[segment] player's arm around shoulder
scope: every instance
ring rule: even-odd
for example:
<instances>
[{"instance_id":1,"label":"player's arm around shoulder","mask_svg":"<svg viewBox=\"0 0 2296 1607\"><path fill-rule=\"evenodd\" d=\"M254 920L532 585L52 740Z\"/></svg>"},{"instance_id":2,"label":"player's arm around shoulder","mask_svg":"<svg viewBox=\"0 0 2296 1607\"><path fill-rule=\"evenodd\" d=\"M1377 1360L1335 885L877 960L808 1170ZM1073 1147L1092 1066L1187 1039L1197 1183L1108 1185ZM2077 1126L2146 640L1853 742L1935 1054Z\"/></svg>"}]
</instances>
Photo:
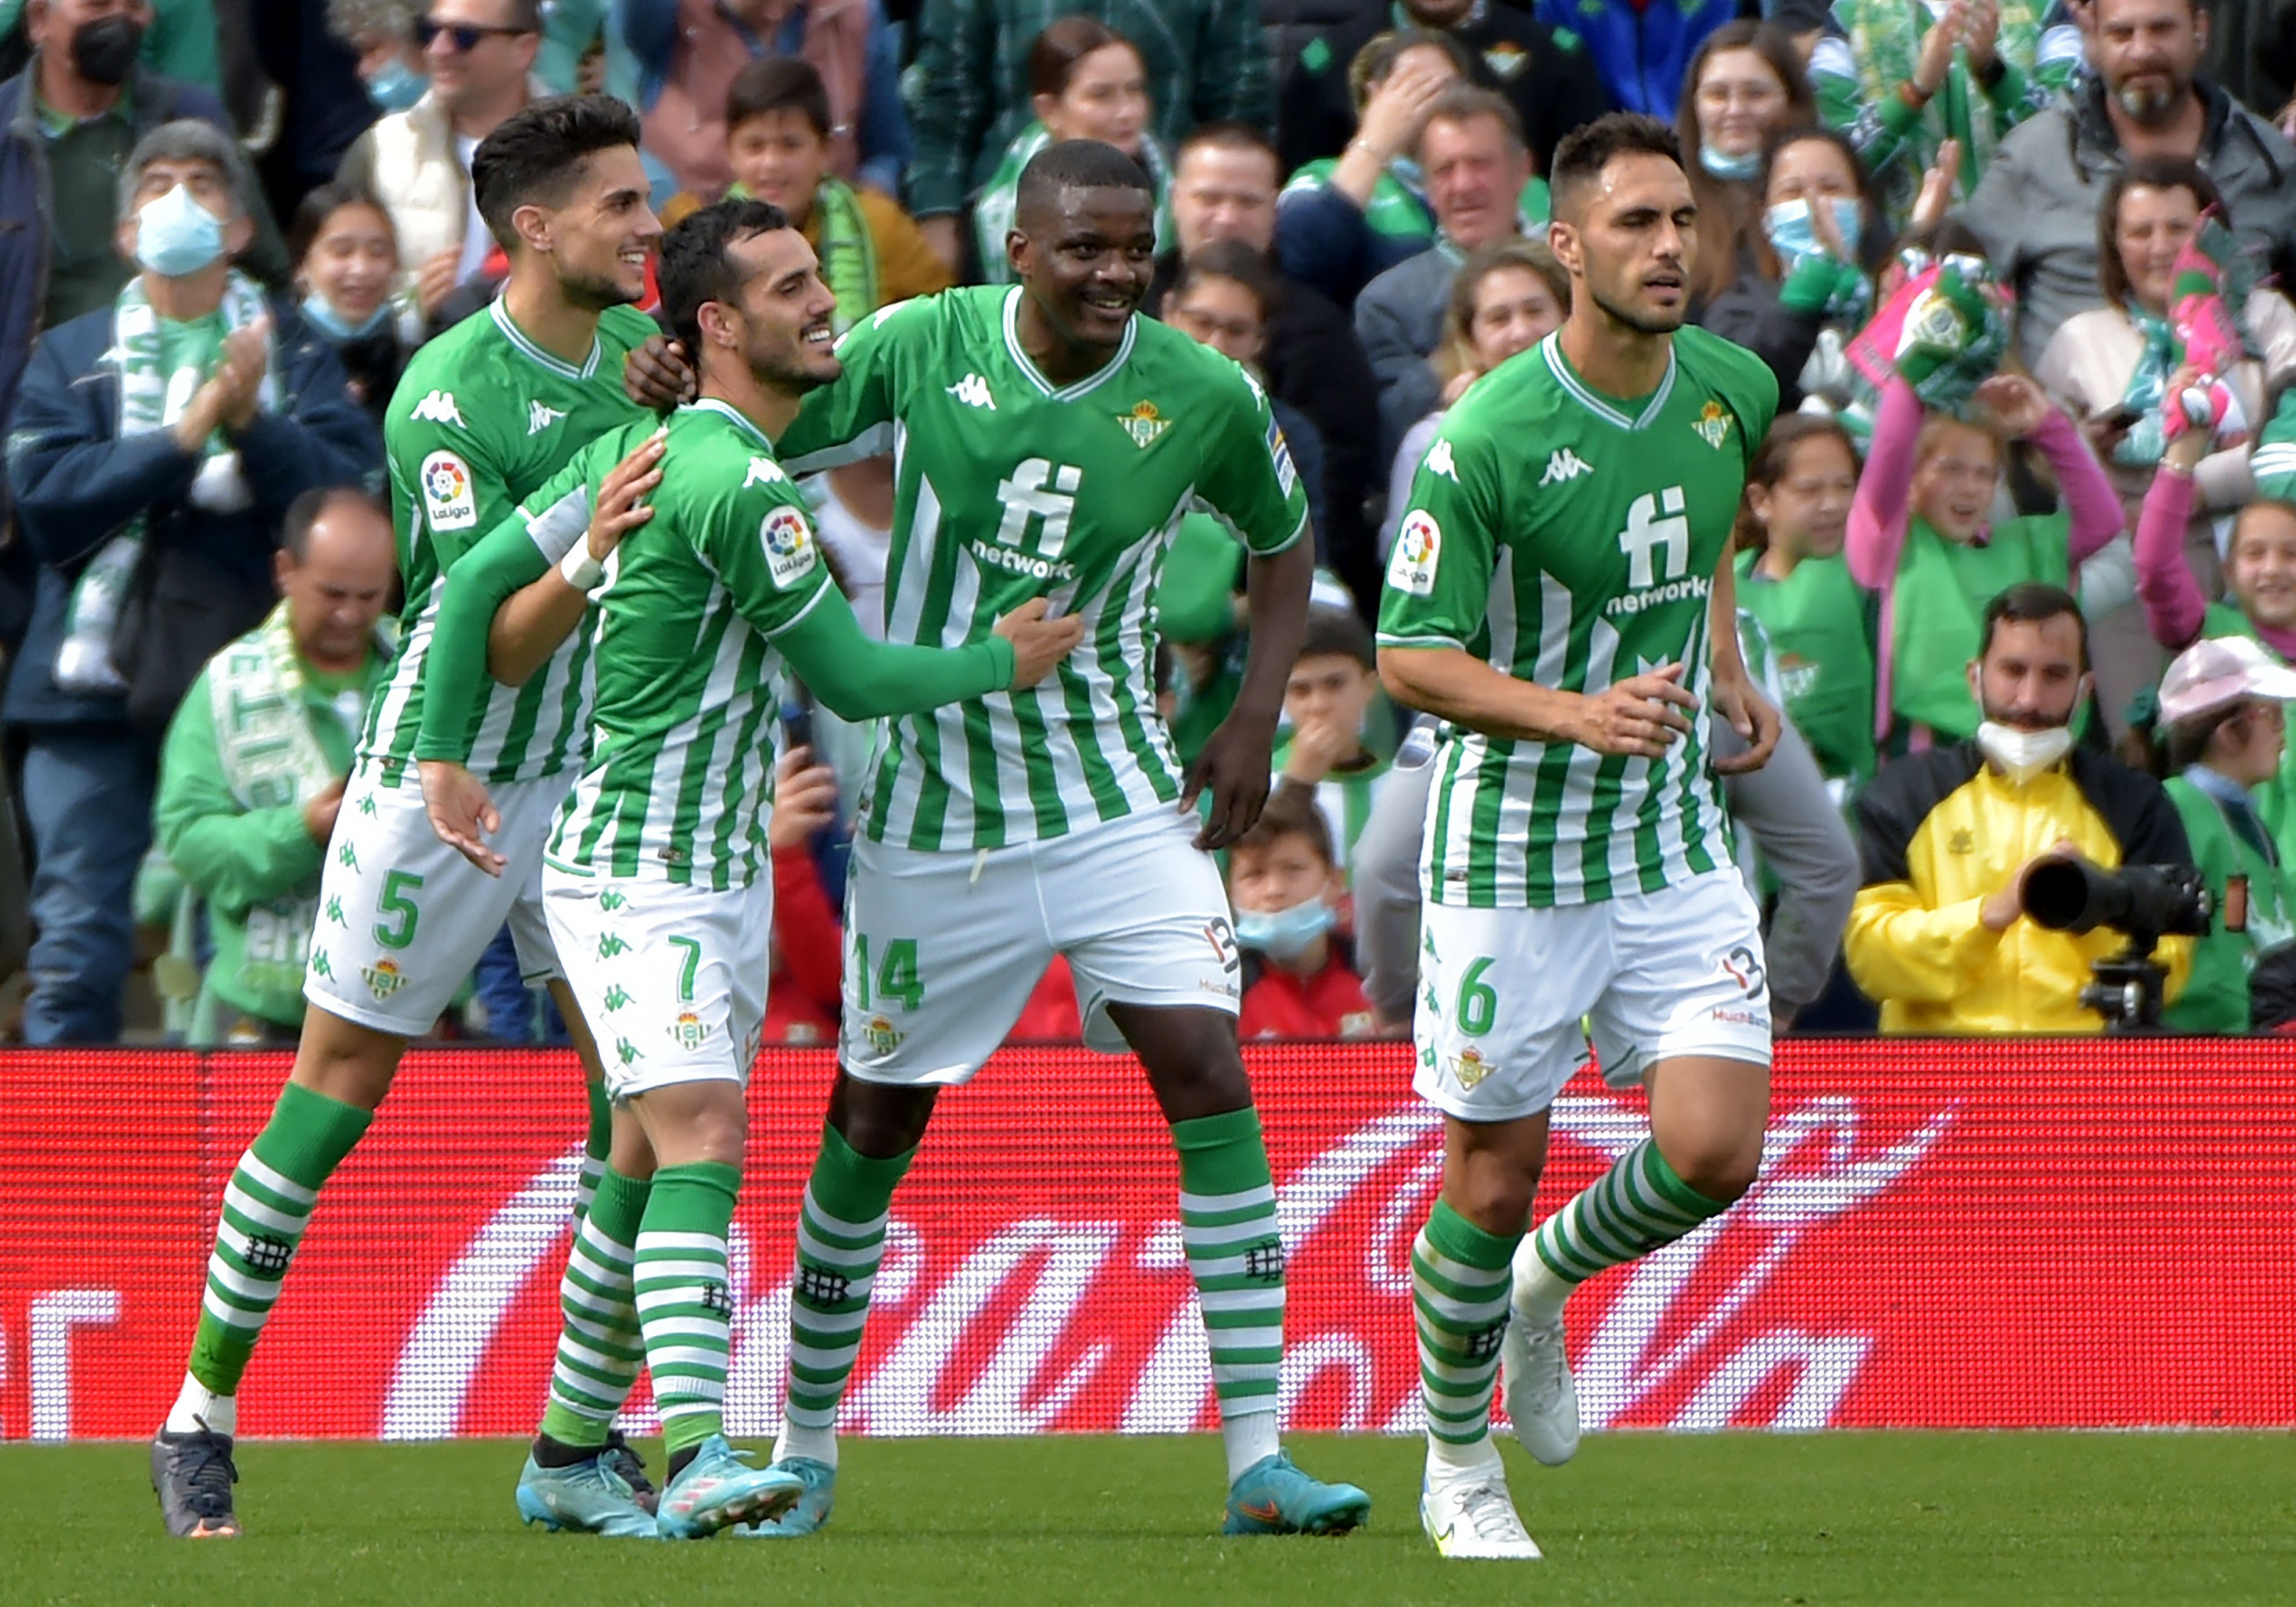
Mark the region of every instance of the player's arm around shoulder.
<instances>
[{"instance_id":1,"label":"player's arm around shoulder","mask_svg":"<svg viewBox=\"0 0 2296 1607\"><path fill-rule=\"evenodd\" d=\"M478 607L491 603L485 624L489 676L504 685L521 685L547 661L584 619L594 594L607 578L608 563L624 538L655 516L651 498L663 480L668 450L666 430L658 429L630 445L627 433L605 438L582 451L488 540L499 543L499 556Z\"/></svg>"},{"instance_id":2,"label":"player's arm around shoulder","mask_svg":"<svg viewBox=\"0 0 2296 1607\"><path fill-rule=\"evenodd\" d=\"M907 388L931 368L931 351L943 322L954 310L953 299L966 294L960 289L891 303L857 323L840 338L834 349L842 367L839 378L808 393L796 417L775 442L776 455L790 474L807 474L891 450L895 421L908 409Z\"/></svg>"}]
</instances>

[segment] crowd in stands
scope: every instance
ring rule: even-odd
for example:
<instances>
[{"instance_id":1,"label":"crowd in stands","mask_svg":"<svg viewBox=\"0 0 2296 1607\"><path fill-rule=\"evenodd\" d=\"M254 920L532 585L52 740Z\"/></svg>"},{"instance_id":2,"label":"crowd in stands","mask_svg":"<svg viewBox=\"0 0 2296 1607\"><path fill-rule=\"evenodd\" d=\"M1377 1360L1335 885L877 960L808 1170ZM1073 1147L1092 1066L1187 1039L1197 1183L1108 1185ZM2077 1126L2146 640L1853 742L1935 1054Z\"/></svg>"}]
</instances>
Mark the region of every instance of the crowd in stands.
<instances>
[{"instance_id":1,"label":"crowd in stands","mask_svg":"<svg viewBox=\"0 0 2296 1607\"><path fill-rule=\"evenodd\" d=\"M367 693L390 660L398 580L382 487L382 415L414 348L488 302L506 270L468 178L477 143L532 98L603 88L639 109L653 208L668 222L729 194L779 204L815 246L842 330L896 300L1011 276L1003 245L1021 165L1050 141L1097 138L1136 157L1156 185L1160 258L1147 309L1261 379L1309 494L1320 573L1262 820L1225 858L1246 974L1244 1037L1362 1037L1408 1032L1431 732L1382 693L1369 627L1409 476L1467 387L1496 383L1567 316L1572 287L1546 246L1546 160L1568 131L1614 107L1672 121L1700 208L1692 319L1754 351L1777 375L1782 411L1751 463L1734 558L1743 647L1792 727L1767 768L1727 780L1743 864L1768 913L1768 976L1782 1030L2095 1031L2079 994L2115 937L2044 931L2021 913L2024 879L2049 858L2198 865L2216 894L2215 931L2160 946L2176 1028L2263 1031L2294 1012L2296 777L2281 713L2296 681L2296 4L2267 0L0 0L0 1036L37 1044L291 1042L321 866ZM776 916L769 1042L834 1041L845 851L872 741L793 692L772 828ZM1164 711L1185 759L1220 722L1244 662L1241 549L1208 515L1179 529L1157 600ZM894 491L884 459L810 480L824 549L865 622L880 615ZM562 1029L520 981L506 932L441 1035L524 1042ZM1055 964L1020 1034L1074 1036L1074 992Z\"/></svg>"}]
</instances>

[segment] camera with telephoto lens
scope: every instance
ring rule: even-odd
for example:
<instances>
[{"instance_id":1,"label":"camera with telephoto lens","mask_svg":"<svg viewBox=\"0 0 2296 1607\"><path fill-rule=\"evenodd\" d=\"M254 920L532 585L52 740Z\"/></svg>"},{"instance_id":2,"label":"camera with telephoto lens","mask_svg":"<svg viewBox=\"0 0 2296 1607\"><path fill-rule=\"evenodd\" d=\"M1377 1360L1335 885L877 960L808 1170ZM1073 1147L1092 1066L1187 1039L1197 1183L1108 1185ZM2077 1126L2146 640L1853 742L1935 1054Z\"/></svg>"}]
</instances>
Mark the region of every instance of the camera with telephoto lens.
<instances>
[{"instance_id":1,"label":"camera with telephoto lens","mask_svg":"<svg viewBox=\"0 0 2296 1607\"><path fill-rule=\"evenodd\" d=\"M2214 898L2200 870L2187 865L2130 865L2110 870L2081 858L2051 857L2031 867L2022 889L2022 912L2042 928L2079 936L2099 927L2120 932L2128 940L2122 952L2092 965L2095 980L2080 992L2080 1004L2103 1017L2107 1032L2160 1031L2166 973L2150 956L2163 936L2202 936L2210 930Z\"/></svg>"}]
</instances>

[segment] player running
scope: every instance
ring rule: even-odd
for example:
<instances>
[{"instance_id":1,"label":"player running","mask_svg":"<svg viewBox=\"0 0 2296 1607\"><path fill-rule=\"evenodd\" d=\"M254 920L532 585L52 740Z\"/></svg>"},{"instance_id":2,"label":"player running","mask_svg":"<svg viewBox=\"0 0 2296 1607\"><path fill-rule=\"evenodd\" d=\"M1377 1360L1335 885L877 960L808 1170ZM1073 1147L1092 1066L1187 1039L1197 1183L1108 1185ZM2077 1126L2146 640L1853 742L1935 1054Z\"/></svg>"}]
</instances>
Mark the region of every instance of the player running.
<instances>
[{"instance_id":1,"label":"player running","mask_svg":"<svg viewBox=\"0 0 2296 1607\"><path fill-rule=\"evenodd\" d=\"M700 366L701 398L673 414L658 446L646 421L606 434L465 558L448 584L425 680L430 701L415 751L438 833L489 871L503 865L483 840L502 827L484 787L462 763L472 736L449 711L472 704L487 671L489 635L513 673L555 646L595 592L596 745L553 827L543 885L550 929L587 1017L601 1025L611 1095L642 1123L652 1156L626 1172L620 1145L583 1229L585 1246L627 1260L636 1319L615 1324L587 1275L565 1285L565 1330L588 1343L561 1353L543 1439L521 1482L518 1505L530 1521L616 1533L637 1532L644 1511L592 1478L570 1485L541 1459L592 1468L617 1408L648 1362L670 1460L657 1515L661 1537L687 1539L781 1512L804 1487L794 1474L748 1467L722 1435L730 1314L726 1241L744 1160L747 1080L763 1021L773 897L764 859L779 679L786 663L829 708L850 720L907 713L1038 682L1083 639L1081 620L1046 620L1041 599L943 649L871 643L828 575L801 496L775 462L768 439L795 415L801 395L839 373L829 335L836 303L803 236L770 204L732 201L697 212L664 237L660 277L665 311Z\"/></svg>"},{"instance_id":2,"label":"player running","mask_svg":"<svg viewBox=\"0 0 2296 1607\"><path fill-rule=\"evenodd\" d=\"M1202 1302L1229 1467L1229 1533L1341 1532L1362 1522L1370 1504L1359 1489L1313 1480L1282 1455L1276 1416L1285 1286L1274 1188L1234 1032L1239 965L1224 890L1209 853L1248 830L1265 799L1274 727L1302 627L1312 562L1302 494L1265 399L1235 365L1138 313L1155 254L1152 189L1136 163L1103 143L1053 145L1023 172L1009 249L1019 286L955 291L882 311L844 339L842 378L812 397L779 445L793 471L898 447L898 502L885 609L890 639L938 646L978 640L989 619L1034 598L1083 623L1086 642L1045 685L892 722L863 808L849 887L841 1064L799 1224L788 1403L774 1464L805 1481L798 1507L762 1534L810 1534L829 1518L836 1464L835 1416L858 1350L893 1193L916 1152L940 1088L964 1082L1001 1043L1052 956L1070 958L1091 1045L1139 1054L1178 1149L1183 1236ZM1153 700L1151 595L1178 519L1201 502L1225 516L1250 548L1250 655L1236 709L1184 779ZM1207 787L1212 802L1201 832L1189 809Z\"/></svg>"},{"instance_id":3,"label":"player running","mask_svg":"<svg viewBox=\"0 0 2296 1607\"><path fill-rule=\"evenodd\" d=\"M1757 914L1735 868L1707 739L1717 710L1750 740L1734 770L1764 763L1779 734L1778 716L1751 686L1738 650L1727 545L1748 461L1770 427L1777 385L1757 357L1683 321L1696 250L1695 211L1673 132L1648 117L1612 113L1562 140L1553 165L1554 250L1572 278L1571 311L1562 328L1474 387L1449 414L1417 473L1389 569L1380 629L1380 671L1392 696L1445 720L1425 839L1415 1088L1446 1115L1444 1186L1413 1251L1413 1278L1429 1442L1421 1510L1425 1531L1446 1557L1533 1559L1541 1554L1513 1510L1487 1421L1495 1369L1505 1360L1507 1406L1519 1437L1541 1463L1568 1460L1579 1434L1561 1317L1566 1298L1582 1281L1679 1238L1737 1200L1757 1175L1766 1124L1771 1031ZM1580 1060L1585 1017L1609 1082L1645 1086L1652 1136L1524 1239L1547 1141L1549 1106Z\"/></svg>"},{"instance_id":4,"label":"player running","mask_svg":"<svg viewBox=\"0 0 2296 1607\"><path fill-rule=\"evenodd\" d=\"M609 1128L596 1051L554 963L542 914L538 882L544 834L587 743L590 675L586 641L570 642L521 691L498 690L472 709L475 765L494 790L510 875L483 876L432 833L411 765L440 585L465 549L598 433L644 414L622 392L625 356L655 330L635 308L660 226L648 208L636 115L609 96L540 101L515 113L481 143L471 163L478 206L512 261L504 295L416 353L392 401L384 429L406 595L401 655L371 709L326 865L306 984L308 1008L291 1078L226 1187L186 1379L152 1451L152 1478L169 1533L188 1538L236 1536L232 1449L239 1383L323 1186L367 1127L410 1039L429 1031L507 915L529 979L548 979L594 1088L586 1185L603 1168ZM617 1477L644 1479L616 1440Z\"/></svg>"}]
</instances>

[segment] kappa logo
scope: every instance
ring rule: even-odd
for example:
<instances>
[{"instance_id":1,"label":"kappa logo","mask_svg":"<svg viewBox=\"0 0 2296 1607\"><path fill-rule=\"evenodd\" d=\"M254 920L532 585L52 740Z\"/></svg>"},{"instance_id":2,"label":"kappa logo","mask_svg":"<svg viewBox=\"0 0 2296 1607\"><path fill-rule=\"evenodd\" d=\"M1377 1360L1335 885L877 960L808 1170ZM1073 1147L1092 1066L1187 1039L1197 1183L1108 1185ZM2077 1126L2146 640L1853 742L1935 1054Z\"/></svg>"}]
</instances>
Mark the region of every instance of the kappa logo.
<instances>
[{"instance_id":1,"label":"kappa logo","mask_svg":"<svg viewBox=\"0 0 2296 1607\"><path fill-rule=\"evenodd\" d=\"M327 901L324 912L326 919L332 923L340 926L348 926L340 896L332 896Z\"/></svg>"},{"instance_id":2,"label":"kappa logo","mask_svg":"<svg viewBox=\"0 0 2296 1607\"><path fill-rule=\"evenodd\" d=\"M986 381L977 374L968 373L960 381L947 388L947 393L965 406L995 411L996 404Z\"/></svg>"},{"instance_id":3,"label":"kappa logo","mask_svg":"<svg viewBox=\"0 0 2296 1607\"><path fill-rule=\"evenodd\" d=\"M621 1037L617 1039L616 1051L620 1064L627 1066L642 1058L641 1051L627 1037Z\"/></svg>"},{"instance_id":4,"label":"kappa logo","mask_svg":"<svg viewBox=\"0 0 2296 1607\"><path fill-rule=\"evenodd\" d=\"M328 954L323 947L316 947L312 950L309 961L309 971L316 976L332 980L334 975Z\"/></svg>"},{"instance_id":5,"label":"kappa logo","mask_svg":"<svg viewBox=\"0 0 2296 1607\"><path fill-rule=\"evenodd\" d=\"M1974 851L1973 833L1967 828L1960 828L1952 832L1948 840L1947 847L1948 852L1959 856L1967 855Z\"/></svg>"},{"instance_id":6,"label":"kappa logo","mask_svg":"<svg viewBox=\"0 0 2296 1607\"><path fill-rule=\"evenodd\" d=\"M433 389L414 406L410 416L413 421L430 422L443 426L450 423L459 429L466 428L452 392Z\"/></svg>"},{"instance_id":7,"label":"kappa logo","mask_svg":"<svg viewBox=\"0 0 2296 1607\"><path fill-rule=\"evenodd\" d=\"M749 457L744 480L742 488L745 490L756 485L785 482L788 477L780 465L770 458L756 455Z\"/></svg>"},{"instance_id":8,"label":"kappa logo","mask_svg":"<svg viewBox=\"0 0 2296 1607\"><path fill-rule=\"evenodd\" d=\"M599 898L599 906L601 910L610 913L619 912L627 906L627 900L626 896L615 890L608 889L601 892Z\"/></svg>"},{"instance_id":9,"label":"kappa logo","mask_svg":"<svg viewBox=\"0 0 2296 1607\"><path fill-rule=\"evenodd\" d=\"M538 434L567 417L565 411L552 408L535 399L529 403L529 437Z\"/></svg>"},{"instance_id":10,"label":"kappa logo","mask_svg":"<svg viewBox=\"0 0 2296 1607\"><path fill-rule=\"evenodd\" d=\"M338 850L339 863L343 866L355 872L358 870L358 862L354 845L347 841Z\"/></svg>"},{"instance_id":11,"label":"kappa logo","mask_svg":"<svg viewBox=\"0 0 2296 1607\"><path fill-rule=\"evenodd\" d=\"M633 996L618 983L611 987L603 998L604 1007L608 1013L619 1012L633 1002Z\"/></svg>"},{"instance_id":12,"label":"kappa logo","mask_svg":"<svg viewBox=\"0 0 2296 1607\"><path fill-rule=\"evenodd\" d=\"M1572 449L1565 447L1552 454L1539 484L1543 487L1564 482L1594 471L1592 465L1578 455Z\"/></svg>"},{"instance_id":13,"label":"kappa logo","mask_svg":"<svg viewBox=\"0 0 2296 1607\"><path fill-rule=\"evenodd\" d=\"M1423 464L1427 472L1450 480L1455 484L1459 483L1451 444L1447 439L1439 439L1429 451Z\"/></svg>"},{"instance_id":14,"label":"kappa logo","mask_svg":"<svg viewBox=\"0 0 2296 1607\"><path fill-rule=\"evenodd\" d=\"M597 947L597 957L602 960L613 958L629 951L630 946L617 934L608 933L601 935Z\"/></svg>"}]
</instances>

